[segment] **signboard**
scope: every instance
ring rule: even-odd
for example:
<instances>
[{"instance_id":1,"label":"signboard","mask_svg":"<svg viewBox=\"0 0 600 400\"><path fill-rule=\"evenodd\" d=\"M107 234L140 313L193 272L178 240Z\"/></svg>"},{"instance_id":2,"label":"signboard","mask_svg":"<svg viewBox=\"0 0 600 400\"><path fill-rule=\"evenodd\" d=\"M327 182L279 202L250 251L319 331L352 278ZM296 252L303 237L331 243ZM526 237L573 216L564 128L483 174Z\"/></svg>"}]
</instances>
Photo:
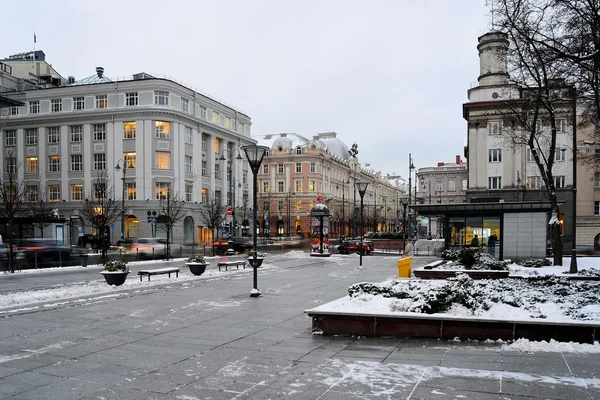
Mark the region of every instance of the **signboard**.
<instances>
[{"instance_id":1,"label":"signboard","mask_svg":"<svg viewBox=\"0 0 600 400\"><path fill-rule=\"evenodd\" d=\"M316 198L316 199L318 202L322 202L323 201L323 197L322 195L318 195Z\"/></svg>"},{"instance_id":2,"label":"signboard","mask_svg":"<svg viewBox=\"0 0 600 400\"><path fill-rule=\"evenodd\" d=\"M115 224L113 223L110 224L111 229L115 229Z\"/></svg>"},{"instance_id":3,"label":"signboard","mask_svg":"<svg viewBox=\"0 0 600 400\"><path fill-rule=\"evenodd\" d=\"M226 214L228 215L232 215L233 213L232 208L227 208Z\"/></svg>"},{"instance_id":4,"label":"signboard","mask_svg":"<svg viewBox=\"0 0 600 400\"><path fill-rule=\"evenodd\" d=\"M223 227L225 226L221 227L221 233L223 234L227 233L227 227Z\"/></svg>"},{"instance_id":5,"label":"signboard","mask_svg":"<svg viewBox=\"0 0 600 400\"><path fill-rule=\"evenodd\" d=\"M156 217L154 216L148 216L147 218L147 222L150 223L156 223Z\"/></svg>"}]
</instances>

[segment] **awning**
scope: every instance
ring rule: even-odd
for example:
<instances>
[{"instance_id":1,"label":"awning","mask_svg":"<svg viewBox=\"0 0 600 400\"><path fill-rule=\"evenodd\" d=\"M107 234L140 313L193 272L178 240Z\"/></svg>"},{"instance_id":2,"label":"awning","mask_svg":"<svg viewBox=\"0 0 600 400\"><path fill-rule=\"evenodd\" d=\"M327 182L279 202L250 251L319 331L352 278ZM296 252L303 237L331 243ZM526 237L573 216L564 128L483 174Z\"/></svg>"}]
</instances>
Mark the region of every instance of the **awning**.
<instances>
[{"instance_id":1,"label":"awning","mask_svg":"<svg viewBox=\"0 0 600 400\"><path fill-rule=\"evenodd\" d=\"M495 202L493 203L458 203L436 204L429 204L411 205L409 207L415 210L421 215L459 214L498 212L524 212L547 211L551 211L551 204L548 202Z\"/></svg>"}]
</instances>

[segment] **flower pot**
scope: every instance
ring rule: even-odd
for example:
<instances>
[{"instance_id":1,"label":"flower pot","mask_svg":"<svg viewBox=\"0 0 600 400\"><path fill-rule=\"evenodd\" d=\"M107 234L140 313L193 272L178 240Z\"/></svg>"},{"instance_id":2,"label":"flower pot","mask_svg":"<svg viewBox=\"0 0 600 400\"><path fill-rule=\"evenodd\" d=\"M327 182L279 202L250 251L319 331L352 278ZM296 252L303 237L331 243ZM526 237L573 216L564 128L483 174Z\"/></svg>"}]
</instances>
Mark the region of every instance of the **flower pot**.
<instances>
[{"instance_id":1,"label":"flower pot","mask_svg":"<svg viewBox=\"0 0 600 400\"><path fill-rule=\"evenodd\" d=\"M112 285L118 286L123 285L126 279L129 272L117 271L100 271L100 272L104 277L107 283L107 284Z\"/></svg>"},{"instance_id":2,"label":"flower pot","mask_svg":"<svg viewBox=\"0 0 600 400\"><path fill-rule=\"evenodd\" d=\"M253 257L248 257L247 259L250 265L250 266L254 267L258 267L257 268L261 266L264 260L265 259L261 257L257 257L256 259ZM255 259L256 261L256 265L254 265Z\"/></svg>"},{"instance_id":3,"label":"flower pot","mask_svg":"<svg viewBox=\"0 0 600 400\"><path fill-rule=\"evenodd\" d=\"M203 274L205 272L207 265L210 265L207 263L201 263L189 262L185 264L189 267L190 272L194 275L198 276Z\"/></svg>"}]
</instances>

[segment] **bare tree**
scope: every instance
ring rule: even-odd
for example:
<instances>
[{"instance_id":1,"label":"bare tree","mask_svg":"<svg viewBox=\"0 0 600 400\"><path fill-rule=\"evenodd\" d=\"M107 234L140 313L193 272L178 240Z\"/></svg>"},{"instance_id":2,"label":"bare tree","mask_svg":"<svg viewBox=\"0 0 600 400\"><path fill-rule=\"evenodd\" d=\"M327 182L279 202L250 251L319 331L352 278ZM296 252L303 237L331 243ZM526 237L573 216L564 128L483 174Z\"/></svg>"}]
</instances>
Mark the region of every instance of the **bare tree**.
<instances>
[{"instance_id":1,"label":"bare tree","mask_svg":"<svg viewBox=\"0 0 600 400\"><path fill-rule=\"evenodd\" d=\"M34 225L40 229L42 239L44 236L44 231L46 227L51 225L56 217L53 213L54 209L55 209L53 203L49 201L48 193L43 184L43 178L38 182L37 189L37 196L33 196L29 193L27 193L26 202L27 200L27 206L31 213L34 221Z\"/></svg>"},{"instance_id":2,"label":"bare tree","mask_svg":"<svg viewBox=\"0 0 600 400\"><path fill-rule=\"evenodd\" d=\"M105 171L98 171L96 179L93 180L93 184L91 190L82 202L82 206L80 212L81 217L98 233L98 245L101 252L100 263L104 263L108 260L107 256L107 252L109 245L109 225L118 220L121 214L121 203L115 199L113 189L110 179Z\"/></svg>"},{"instance_id":3,"label":"bare tree","mask_svg":"<svg viewBox=\"0 0 600 400\"><path fill-rule=\"evenodd\" d=\"M18 180L18 172L21 164L17 162L13 152L5 158L5 168L1 177L0 186L0 218L4 220L8 236L9 248L8 267L11 273L14 273L14 246L13 242L14 232L14 227L17 219L24 213L25 190L25 183Z\"/></svg>"},{"instance_id":4,"label":"bare tree","mask_svg":"<svg viewBox=\"0 0 600 400\"><path fill-rule=\"evenodd\" d=\"M226 211L225 206L221 204L220 200L213 195L208 194L205 203L203 203L200 209L200 215L203 223L210 229L211 233L212 249L214 254L215 250L214 245L214 237L215 229L219 227L223 221L223 217Z\"/></svg>"},{"instance_id":5,"label":"bare tree","mask_svg":"<svg viewBox=\"0 0 600 400\"><path fill-rule=\"evenodd\" d=\"M166 251L166 259L170 260L170 245L172 230L173 226L179 222L185 215L185 210L184 208L185 202L182 197L177 194L173 194L169 189L165 194L160 197L159 208L161 219L163 229L166 231L167 238Z\"/></svg>"}]
</instances>

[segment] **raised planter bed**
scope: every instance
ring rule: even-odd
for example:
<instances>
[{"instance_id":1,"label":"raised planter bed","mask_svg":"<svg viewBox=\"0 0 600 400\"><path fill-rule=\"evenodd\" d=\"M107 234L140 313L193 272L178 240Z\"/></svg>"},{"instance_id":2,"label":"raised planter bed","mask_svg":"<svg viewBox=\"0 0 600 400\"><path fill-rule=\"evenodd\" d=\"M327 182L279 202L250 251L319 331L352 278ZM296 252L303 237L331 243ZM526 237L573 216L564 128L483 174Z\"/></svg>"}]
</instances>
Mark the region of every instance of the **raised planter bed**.
<instances>
[{"instance_id":1,"label":"raised planter bed","mask_svg":"<svg viewBox=\"0 0 600 400\"><path fill-rule=\"evenodd\" d=\"M414 276L423 279L445 279L453 277L459 272L467 274L473 279L495 279L508 278L509 274L509 271L483 270L459 270L437 269L419 269L413 270Z\"/></svg>"}]
</instances>

